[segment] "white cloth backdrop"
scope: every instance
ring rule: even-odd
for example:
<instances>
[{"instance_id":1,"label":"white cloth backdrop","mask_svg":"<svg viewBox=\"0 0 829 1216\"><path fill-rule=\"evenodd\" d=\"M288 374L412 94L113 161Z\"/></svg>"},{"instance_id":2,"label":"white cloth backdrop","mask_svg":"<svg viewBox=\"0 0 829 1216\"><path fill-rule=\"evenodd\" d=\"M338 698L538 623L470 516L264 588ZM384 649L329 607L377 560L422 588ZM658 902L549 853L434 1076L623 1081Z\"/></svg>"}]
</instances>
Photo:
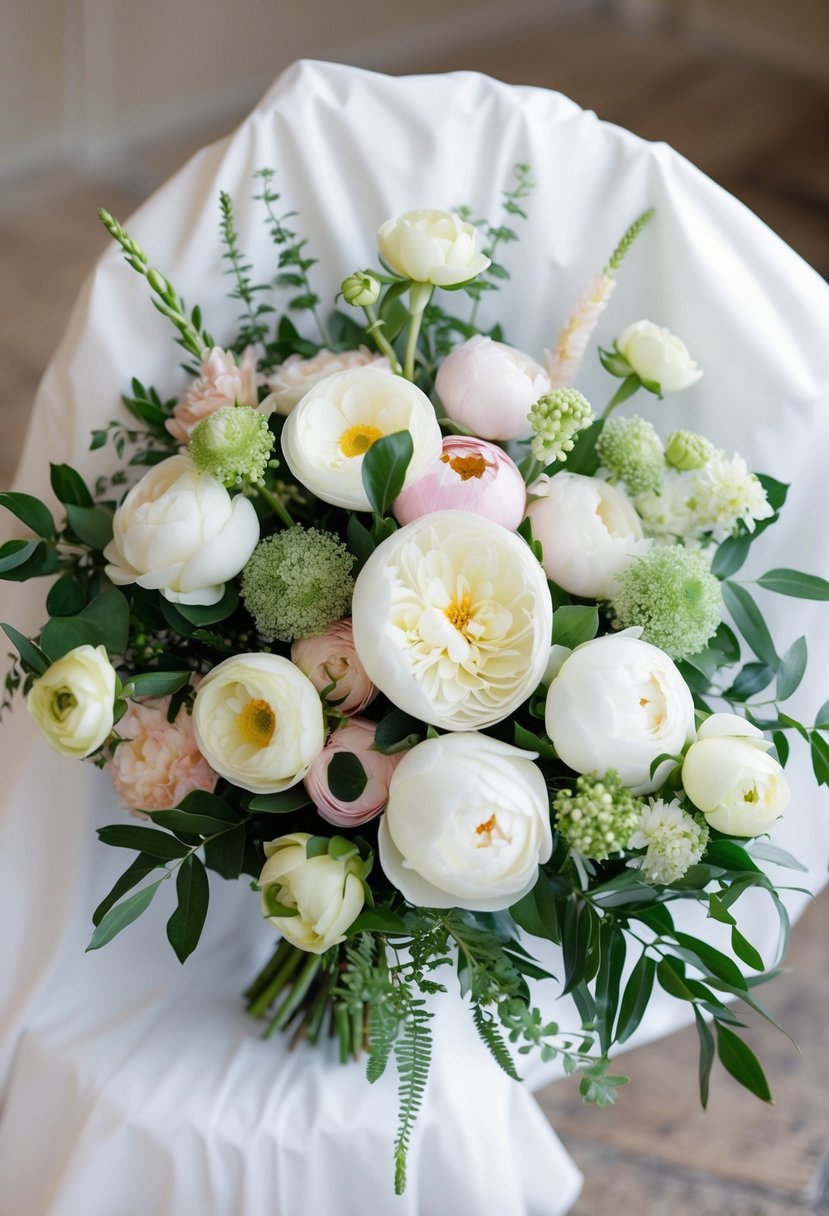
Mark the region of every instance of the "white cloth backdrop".
<instances>
[{"instance_id":1,"label":"white cloth backdrop","mask_svg":"<svg viewBox=\"0 0 829 1216\"><path fill-rule=\"evenodd\" d=\"M129 857L96 843L94 827L123 818L104 775L52 755L19 706L0 731L2 798L0 814L0 1216L129 1216L199 1212L204 1216L490 1216L559 1216L575 1201L580 1177L524 1087L508 1082L488 1059L455 995L441 1002L434 1069L402 1199L392 1196L393 1077L369 1089L358 1064L340 1069L327 1051L287 1053L283 1041L261 1042L237 995L272 945L248 887L214 881L207 933L195 956L181 969L164 941L165 899L103 951L85 956L90 913ZM277 185L320 263L311 274L330 299L346 273L374 260L374 234L381 220L412 207L471 204L476 213L495 218L514 163L528 161L538 182L518 244L503 250L513 279L482 308L484 322L503 315L511 342L539 357L587 279L600 269L630 220L651 205L658 215L630 257L598 335L604 346L630 321L648 316L681 334L706 373L697 386L658 405L652 397L634 404L665 432L678 425L700 429L762 470L796 481L782 522L769 537L761 567L785 564L828 574L822 468L829 445L829 292L819 277L745 209L666 146L646 144L552 92L507 86L474 74L391 79L326 63L301 63L288 70L236 134L200 153L131 218L130 230L190 303L200 301L217 340L230 332L237 305L226 300L217 227L219 190L234 194L243 247L262 275L274 272L274 257L250 183L262 165L278 169ZM48 496L47 460L69 461L94 480L111 456L88 453L89 431L117 414L119 395L133 375L171 395L184 385L167 324L150 305L147 290L112 247L87 283L38 396L17 487ZM795 740L792 808L774 836L812 866L811 886L822 883L829 840L825 795L814 792L802 748ZM826 654L813 604L763 598L780 648L809 632L813 670L797 702L807 722L827 693L819 684ZM42 623L43 585L2 585L2 617L28 632ZM600 407L616 386L592 358L579 385ZM665 1033L685 1014L658 1001L639 1038ZM749 936L771 951L777 923L759 903ZM534 1088L555 1076L553 1068L533 1065L528 1078ZM554 1015L556 990L549 983L538 995Z\"/></svg>"}]
</instances>

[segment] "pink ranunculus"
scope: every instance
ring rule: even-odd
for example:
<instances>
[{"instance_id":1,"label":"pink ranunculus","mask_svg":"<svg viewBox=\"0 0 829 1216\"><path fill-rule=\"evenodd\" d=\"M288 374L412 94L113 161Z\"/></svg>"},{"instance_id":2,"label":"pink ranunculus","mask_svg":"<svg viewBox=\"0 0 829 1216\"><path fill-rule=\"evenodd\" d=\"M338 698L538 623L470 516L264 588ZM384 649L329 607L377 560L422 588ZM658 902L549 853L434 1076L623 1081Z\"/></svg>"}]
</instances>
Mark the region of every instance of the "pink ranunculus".
<instances>
[{"instance_id":1,"label":"pink ranunculus","mask_svg":"<svg viewBox=\"0 0 829 1216\"><path fill-rule=\"evenodd\" d=\"M256 408L258 404L258 386L262 378L257 372L256 350L252 347L245 348L238 366L233 355L217 346L204 353L199 376L191 385L187 393L174 408L172 418L165 423L167 429L181 444L188 444L194 426L221 407L238 404Z\"/></svg>"},{"instance_id":2,"label":"pink ranunculus","mask_svg":"<svg viewBox=\"0 0 829 1216\"><path fill-rule=\"evenodd\" d=\"M393 513L402 526L437 510L463 510L475 513L512 531L516 530L525 513L526 487L518 468L508 455L498 446L473 437L451 436L443 439L442 453L424 475L402 492L393 505Z\"/></svg>"},{"instance_id":3,"label":"pink ranunculus","mask_svg":"<svg viewBox=\"0 0 829 1216\"><path fill-rule=\"evenodd\" d=\"M333 623L324 634L295 640L291 650L291 660L311 681L320 694L333 683L335 687L327 694L326 699L336 704L337 709L346 716L360 713L379 693L367 675L357 655L354 645L351 618L344 618Z\"/></svg>"},{"instance_id":4,"label":"pink ranunculus","mask_svg":"<svg viewBox=\"0 0 829 1216\"><path fill-rule=\"evenodd\" d=\"M550 391L550 380L545 370L529 356L511 346L477 335L451 351L438 368L435 386L447 416L478 437L494 440L518 439L529 436L531 429L528 417L530 407L542 396Z\"/></svg>"},{"instance_id":5,"label":"pink ranunculus","mask_svg":"<svg viewBox=\"0 0 829 1216\"><path fill-rule=\"evenodd\" d=\"M355 827L376 817L383 811L388 800L388 788L392 774L402 754L386 755L372 749L376 731L376 722L355 716L332 733L323 751L313 762L304 779L305 788L321 817L331 824L342 827ZM350 752L358 757L368 777L365 788L358 798L350 802L343 801L333 796L328 783L328 769L334 755L340 752Z\"/></svg>"},{"instance_id":6,"label":"pink ranunculus","mask_svg":"<svg viewBox=\"0 0 829 1216\"><path fill-rule=\"evenodd\" d=\"M388 357L374 353L364 345L355 350L343 352L334 352L324 348L311 358L304 358L297 354L289 356L266 380L271 393L261 402L260 410L267 414L274 412L286 417L311 388L323 379L335 373L369 365L379 370L391 371Z\"/></svg>"},{"instance_id":7,"label":"pink ranunculus","mask_svg":"<svg viewBox=\"0 0 829 1216\"><path fill-rule=\"evenodd\" d=\"M117 725L117 732L124 741L118 744L107 767L118 797L132 812L143 810L153 811L175 807L188 794L196 790L213 791L219 777L196 746L191 716L185 707L181 707L173 723L166 721L170 697L130 700L128 709Z\"/></svg>"}]
</instances>

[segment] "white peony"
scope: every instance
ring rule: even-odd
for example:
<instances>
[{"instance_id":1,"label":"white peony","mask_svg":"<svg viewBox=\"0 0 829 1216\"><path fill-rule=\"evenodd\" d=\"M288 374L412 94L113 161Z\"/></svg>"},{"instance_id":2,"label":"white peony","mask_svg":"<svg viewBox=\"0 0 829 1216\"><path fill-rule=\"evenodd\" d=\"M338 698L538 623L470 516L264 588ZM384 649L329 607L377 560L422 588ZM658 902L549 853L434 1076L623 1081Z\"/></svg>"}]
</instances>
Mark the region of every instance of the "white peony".
<instances>
[{"instance_id":1,"label":"white peony","mask_svg":"<svg viewBox=\"0 0 829 1216\"><path fill-rule=\"evenodd\" d=\"M711 716L700 725L696 740L687 751L682 769L682 781L688 798L705 816L710 827L731 836L748 837L767 832L774 821L781 816L790 799L790 791L779 763L766 752L771 745L764 739L761 731L737 715L718 713Z\"/></svg>"},{"instance_id":2,"label":"white peony","mask_svg":"<svg viewBox=\"0 0 829 1216\"><path fill-rule=\"evenodd\" d=\"M640 320L630 325L621 333L616 341L616 347L643 382L657 385L662 393L679 391L688 388L699 380L703 374L691 357L684 342L668 330L648 320Z\"/></svg>"},{"instance_id":3,"label":"white peony","mask_svg":"<svg viewBox=\"0 0 829 1216\"><path fill-rule=\"evenodd\" d=\"M490 265L490 259L476 250L478 235L475 227L449 212L431 209L409 211L382 224L378 232L379 253L391 267L404 277L419 283L429 283L442 287L456 286L477 276Z\"/></svg>"},{"instance_id":4,"label":"white peony","mask_svg":"<svg viewBox=\"0 0 829 1216\"><path fill-rule=\"evenodd\" d=\"M549 804L544 776L533 762L535 755L475 732L449 734L420 743L403 756L391 780L388 805L380 827L378 842L382 868L391 881L412 904L430 907L459 907L481 911L492 911L509 907L535 886L539 865L549 859L552 849Z\"/></svg>"},{"instance_id":5,"label":"white peony","mask_svg":"<svg viewBox=\"0 0 829 1216\"><path fill-rule=\"evenodd\" d=\"M216 604L223 595L225 582L240 572L259 540L259 522L252 502L240 495L231 498L224 486L208 474L199 472L188 455L183 453L164 460L149 470L127 495L113 518L113 538L104 551L107 575L116 586L135 583L144 588L158 591L171 602L195 605Z\"/></svg>"},{"instance_id":6,"label":"white peony","mask_svg":"<svg viewBox=\"0 0 829 1216\"><path fill-rule=\"evenodd\" d=\"M671 659L661 649L630 636L608 634L577 647L563 664L548 690L545 718L546 730L563 762L578 773L618 771L624 785L637 794L651 793L660 787L672 765L669 760L661 764L652 778L649 767L660 754L677 755L694 736L694 708L691 692Z\"/></svg>"},{"instance_id":7,"label":"white peony","mask_svg":"<svg viewBox=\"0 0 829 1216\"><path fill-rule=\"evenodd\" d=\"M294 476L323 501L352 510L371 510L362 482L362 458L375 440L395 432L407 430L411 435L414 449L404 483L406 487L420 477L441 454L442 437L432 404L423 392L404 378L368 366L328 376L314 386L291 411L284 426L281 439L284 456Z\"/></svg>"},{"instance_id":8,"label":"white peony","mask_svg":"<svg viewBox=\"0 0 829 1216\"><path fill-rule=\"evenodd\" d=\"M42 676L35 680L27 697L27 707L36 725L52 748L64 757L82 759L94 752L105 742L113 728L113 711L116 683L116 675L103 646L94 647L87 644L77 647L53 663Z\"/></svg>"},{"instance_id":9,"label":"white peony","mask_svg":"<svg viewBox=\"0 0 829 1216\"><path fill-rule=\"evenodd\" d=\"M488 726L505 718L528 697L543 677L551 643L552 603L543 570L523 540L498 525L469 512L441 511L424 516L396 532L372 553L356 580L352 608L354 643L367 675L397 706L421 720L446 729L467 730Z\"/></svg>"},{"instance_id":10,"label":"white peony","mask_svg":"<svg viewBox=\"0 0 829 1216\"><path fill-rule=\"evenodd\" d=\"M344 940L348 929L362 909L365 897L362 877L365 863L355 854L343 859L326 854L308 858L305 850L311 834L296 832L265 843L264 850L267 858L259 879L263 912L271 924L293 945L310 953L319 954ZM293 915L279 915L280 906L296 910Z\"/></svg>"},{"instance_id":11,"label":"white peony","mask_svg":"<svg viewBox=\"0 0 829 1216\"><path fill-rule=\"evenodd\" d=\"M198 747L215 771L233 784L256 793L277 792L299 783L324 745L323 713L318 694L310 680L290 660L266 652L236 655L218 664L201 680L193 706L193 724Z\"/></svg>"}]
</instances>

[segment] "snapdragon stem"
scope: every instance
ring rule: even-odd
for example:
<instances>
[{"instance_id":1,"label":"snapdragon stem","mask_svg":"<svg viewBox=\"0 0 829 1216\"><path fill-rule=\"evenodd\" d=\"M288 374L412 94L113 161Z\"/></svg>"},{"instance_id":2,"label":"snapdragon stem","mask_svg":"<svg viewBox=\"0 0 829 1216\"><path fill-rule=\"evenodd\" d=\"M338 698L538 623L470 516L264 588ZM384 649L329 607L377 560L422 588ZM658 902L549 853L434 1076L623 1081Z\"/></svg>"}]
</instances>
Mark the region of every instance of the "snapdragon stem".
<instances>
[{"instance_id":1,"label":"snapdragon stem","mask_svg":"<svg viewBox=\"0 0 829 1216\"><path fill-rule=\"evenodd\" d=\"M293 526L294 521L284 505L268 488L263 482L257 482L254 486L260 495L271 507L284 524L289 527Z\"/></svg>"}]
</instances>

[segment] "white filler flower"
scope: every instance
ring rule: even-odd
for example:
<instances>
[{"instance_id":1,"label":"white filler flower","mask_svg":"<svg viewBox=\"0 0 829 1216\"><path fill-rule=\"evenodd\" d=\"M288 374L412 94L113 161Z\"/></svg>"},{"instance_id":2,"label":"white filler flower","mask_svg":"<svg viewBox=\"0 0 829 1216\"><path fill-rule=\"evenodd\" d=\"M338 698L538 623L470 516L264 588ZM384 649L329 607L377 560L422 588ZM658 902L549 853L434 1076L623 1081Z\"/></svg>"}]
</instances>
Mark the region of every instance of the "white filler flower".
<instances>
[{"instance_id":1,"label":"white filler flower","mask_svg":"<svg viewBox=\"0 0 829 1216\"><path fill-rule=\"evenodd\" d=\"M629 842L629 848L646 849L644 856L628 860L627 866L638 870L645 881L654 884L669 885L682 878L689 868L700 861L708 840L708 829L685 811L677 800L666 802L661 799L651 799L648 806L643 808L638 826Z\"/></svg>"},{"instance_id":2,"label":"white filler flower","mask_svg":"<svg viewBox=\"0 0 829 1216\"><path fill-rule=\"evenodd\" d=\"M376 440L395 432L410 431L414 449L404 483L405 487L419 478L441 454L442 437L433 406L426 395L408 380L371 367L362 367L334 374L314 385L289 414L281 436L283 454L294 476L323 501L351 510L371 510L362 482L362 463L364 455Z\"/></svg>"},{"instance_id":3,"label":"white filler flower","mask_svg":"<svg viewBox=\"0 0 829 1216\"><path fill-rule=\"evenodd\" d=\"M544 572L524 541L498 525L469 512L449 511L430 513L401 529L375 549L356 580L352 609L354 642L360 659L371 680L401 709L422 720L450 730L470 730L500 722L522 703L542 680L549 654L552 626L552 604Z\"/></svg>"},{"instance_id":4,"label":"white filler flower","mask_svg":"<svg viewBox=\"0 0 829 1216\"><path fill-rule=\"evenodd\" d=\"M537 879L539 865L549 859L552 849L549 804L544 776L533 761L536 755L475 732L449 734L420 743L403 756L391 780L387 810L381 822L378 841L382 868L392 883L415 905L491 911L508 907L532 889Z\"/></svg>"}]
</instances>

